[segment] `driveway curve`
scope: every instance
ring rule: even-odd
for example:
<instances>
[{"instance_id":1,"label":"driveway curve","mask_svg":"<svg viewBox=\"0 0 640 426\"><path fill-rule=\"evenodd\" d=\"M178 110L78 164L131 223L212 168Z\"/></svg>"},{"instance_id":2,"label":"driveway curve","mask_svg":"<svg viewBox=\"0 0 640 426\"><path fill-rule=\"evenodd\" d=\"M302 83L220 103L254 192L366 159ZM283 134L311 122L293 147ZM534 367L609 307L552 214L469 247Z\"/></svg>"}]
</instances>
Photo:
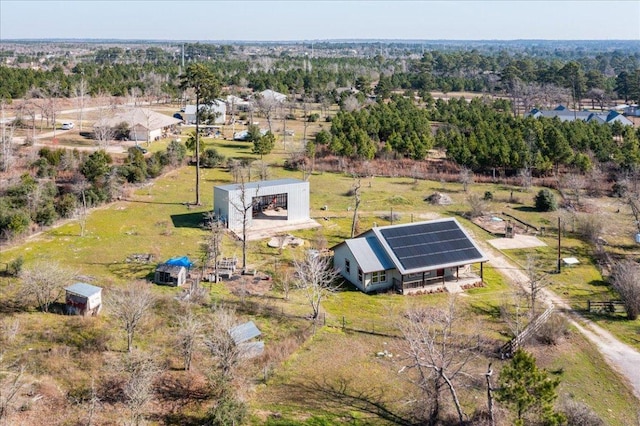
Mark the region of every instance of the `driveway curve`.
<instances>
[{"instance_id":1,"label":"driveway curve","mask_svg":"<svg viewBox=\"0 0 640 426\"><path fill-rule=\"evenodd\" d=\"M543 289L541 293L546 304L555 306L581 334L594 344L605 359L617 372L627 380L636 398L640 401L640 352L619 340L609 332L571 308L566 301L547 289ZM518 285L527 281L526 275L503 255L491 248L483 245L484 250L491 264L495 268L513 284Z\"/></svg>"}]
</instances>

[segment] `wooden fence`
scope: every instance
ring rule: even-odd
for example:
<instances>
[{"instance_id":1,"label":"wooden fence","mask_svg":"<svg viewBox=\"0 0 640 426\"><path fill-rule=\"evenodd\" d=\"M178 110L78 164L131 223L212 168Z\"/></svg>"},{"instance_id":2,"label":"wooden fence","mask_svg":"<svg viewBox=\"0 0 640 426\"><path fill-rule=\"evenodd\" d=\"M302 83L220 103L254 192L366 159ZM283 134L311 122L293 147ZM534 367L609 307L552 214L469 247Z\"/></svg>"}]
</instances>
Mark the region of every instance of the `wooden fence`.
<instances>
[{"instance_id":1,"label":"wooden fence","mask_svg":"<svg viewBox=\"0 0 640 426\"><path fill-rule=\"evenodd\" d=\"M587 305L587 311L590 313L624 313L626 312L624 304L621 300L597 301L588 300Z\"/></svg>"},{"instance_id":2,"label":"wooden fence","mask_svg":"<svg viewBox=\"0 0 640 426\"><path fill-rule=\"evenodd\" d=\"M532 320L529 324L520 334L504 345L499 350L499 354L502 359L511 358L517 349L520 347L536 333L548 319L554 310L554 306L551 306L539 316Z\"/></svg>"}]
</instances>

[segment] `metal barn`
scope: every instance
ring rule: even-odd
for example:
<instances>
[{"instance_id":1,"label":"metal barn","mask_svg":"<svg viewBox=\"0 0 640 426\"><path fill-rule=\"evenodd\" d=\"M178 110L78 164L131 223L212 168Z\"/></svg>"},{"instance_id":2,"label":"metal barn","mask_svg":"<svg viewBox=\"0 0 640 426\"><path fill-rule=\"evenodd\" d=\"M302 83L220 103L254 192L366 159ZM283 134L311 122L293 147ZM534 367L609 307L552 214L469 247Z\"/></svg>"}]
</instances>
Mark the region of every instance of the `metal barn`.
<instances>
[{"instance_id":1,"label":"metal barn","mask_svg":"<svg viewBox=\"0 0 640 426\"><path fill-rule=\"evenodd\" d=\"M247 208L247 227L251 227L252 219L260 217L262 212L277 211L286 213L286 217L281 218L289 222L301 222L310 220L309 211L310 196L309 182L296 179L280 179L276 180L252 182L243 184L235 184L223 185L214 187L214 212L231 230L238 230L242 228L243 216L243 210Z\"/></svg>"}]
</instances>

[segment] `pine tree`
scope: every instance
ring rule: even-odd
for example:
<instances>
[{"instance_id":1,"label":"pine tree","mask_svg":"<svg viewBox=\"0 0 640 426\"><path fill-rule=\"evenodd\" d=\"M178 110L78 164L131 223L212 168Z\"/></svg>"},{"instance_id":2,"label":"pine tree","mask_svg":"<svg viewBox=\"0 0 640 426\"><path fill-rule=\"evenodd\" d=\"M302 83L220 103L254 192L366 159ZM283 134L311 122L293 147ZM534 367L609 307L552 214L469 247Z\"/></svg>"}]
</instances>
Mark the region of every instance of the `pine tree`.
<instances>
[{"instance_id":1,"label":"pine tree","mask_svg":"<svg viewBox=\"0 0 640 426\"><path fill-rule=\"evenodd\" d=\"M496 394L498 400L514 411L517 417L515 425L524 425L526 417L530 414L536 415L547 424L561 424L563 419L562 415L553 411L553 404L557 397L557 388L560 382L559 378L551 378L548 372L538 369L535 359L532 355L521 349L517 349L509 365L505 366L500 374Z\"/></svg>"}]
</instances>

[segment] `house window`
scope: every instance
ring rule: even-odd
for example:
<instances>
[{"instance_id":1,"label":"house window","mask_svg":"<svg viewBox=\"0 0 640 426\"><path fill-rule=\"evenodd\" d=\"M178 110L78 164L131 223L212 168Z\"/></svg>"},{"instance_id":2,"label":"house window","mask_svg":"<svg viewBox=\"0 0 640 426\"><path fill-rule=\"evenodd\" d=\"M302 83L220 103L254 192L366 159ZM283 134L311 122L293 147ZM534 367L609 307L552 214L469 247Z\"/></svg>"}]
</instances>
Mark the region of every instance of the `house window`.
<instances>
[{"instance_id":1,"label":"house window","mask_svg":"<svg viewBox=\"0 0 640 426\"><path fill-rule=\"evenodd\" d=\"M350 274L350 263L349 259L345 259L345 272L348 274Z\"/></svg>"},{"instance_id":2,"label":"house window","mask_svg":"<svg viewBox=\"0 0 640 426\"><path fill-rule=\"evenodd\" d=\"M372 272L371 276L371 280L372 284L385 282L386 280L386 271L379 271L375 272Z\"/></svg>"},{"instance_id":3,"label":"house window","mask_svg":"<svg viewBox=\"0 0 640 426\"><path fill-rule=\"evenodd\" d=\"M358 268L358 280L359 282L363 282L363 273L361 269L362 268Z\"/></svg>"}]
</instances>

